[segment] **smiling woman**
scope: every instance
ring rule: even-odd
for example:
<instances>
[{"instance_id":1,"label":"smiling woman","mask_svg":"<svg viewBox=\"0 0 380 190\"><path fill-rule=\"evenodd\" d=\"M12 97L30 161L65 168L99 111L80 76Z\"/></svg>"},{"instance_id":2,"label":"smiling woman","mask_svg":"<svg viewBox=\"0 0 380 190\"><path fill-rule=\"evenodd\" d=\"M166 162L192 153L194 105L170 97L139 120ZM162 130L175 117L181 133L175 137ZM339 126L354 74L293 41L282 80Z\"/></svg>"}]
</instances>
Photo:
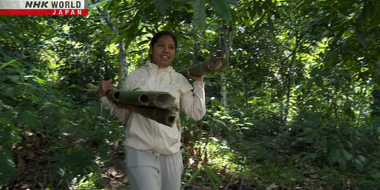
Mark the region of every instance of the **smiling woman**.
<instances>
[{"instance_id":1,"label":"smiling woman","mask_svg":"<svg viewBox=\"0 0 380 190\"><path fill-rule=\"evenodd\" d=\"M164 68L168 67L174 59L176 52L177 44L177 40L175 36L171 33L166 31L161 31L154 36L150 44L150 48L149 53L152 63L154 63L159 66L159 67Z\"/></svg>"},{"instance_id":2,"label":"smiling woman","mask_svg":"<svg viewBox=\"0 0 380 190\"><path fill-rule=\"evenodd\" d=\"M175 57L177 46L177 39L171 32L165 31L161 31L154 35L150 43L149 55L152 61L137 69L130 73L127 81L124 86L127 91L155 91L166 92L174 97L174 103L175 117L172 126L168 127L162 124L122 107L107 99L106 92L113 89L112 80L103 81L98 90L98 95L101 99L105 108L109 110L111 115L118 117L121 122L127 125L125 138L126 154L126 161L128 180L132 189L167 190L178 190L181 186L181 178L183 170L182 157L180 149L181 145L181 123L179 115L180 107L185 114L196 120L200 120L206 112L203 76L196 77L192 76L188 73L188 77L194 80L193 87L182 74L175 72L171 64Z\"/></svg>"}]
</instances>

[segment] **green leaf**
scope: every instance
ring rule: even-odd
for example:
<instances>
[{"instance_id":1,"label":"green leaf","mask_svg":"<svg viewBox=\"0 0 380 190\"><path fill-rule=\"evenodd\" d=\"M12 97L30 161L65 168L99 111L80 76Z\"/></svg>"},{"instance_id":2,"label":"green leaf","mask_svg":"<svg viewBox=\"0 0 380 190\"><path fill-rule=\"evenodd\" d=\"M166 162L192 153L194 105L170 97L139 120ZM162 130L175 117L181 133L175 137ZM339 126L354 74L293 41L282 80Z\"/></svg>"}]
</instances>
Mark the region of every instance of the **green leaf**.
<instances>
[{"instance_id":1,"label":"green leaf","mask_svg":"<svg viewBox=\"0 0 380 190\"><path fill-rule=\"evenodd\" d=\"M180 0L181 3L189 4L193 2L193 0Z\"/></svg>"},{"instance_id":2,"label":"green leaf","mask_svg":"<svg viewBox=\"0 0 380 190\"><path fill-rule=\"evenodd\" d=\"M334 38L333 42L331 43L333 47L334 46L337 44L337 43L341 38L343 34L346 30L346 28L344 28L339 31L339 32Z\"/></svg>"},{"instance_id":3,"label":"green leaf","mask_svg":"<svg viewBox=\"0 0 380 190\"><path fill-rule=\"evenodd\" d=\"M319 87L323 88L323 81L322 77L316 77L315 80L316 85Z\"/></svg>"},{"instance_id":4,"label":"green leaf","mask_svg":"<svg viewBox=\"0 0 380 190\"><path fill-rule=\"evenodd\" d=\"M359 159L355 159L355 166L357 170L361 172L362 171L363 171L364 166L363 162Z\"/></svg>"},{"instance_id":5,"label":"green leaf","mask_svg":"<svg viewBox=\"0 0 380 190\"><path fill-rule=\"evenodd\" d=\"M103 161L108 160L109 158L106 147L106 145L102 144L99 146L99 155Z\"/></svg>"},{"instance_id":6,"label":"green leaf","mask_svg":"<svg viewBox=\"0 0 380 190\"><path fill-rule=\"evenodd\" d=\"M204 169L207 175L215 190L218 190L219 189L216 185L212 176L212 173L214 173L211 169L206 166L203 166Z\"/></svg>"},{"instance_id":7,"label":"green leaf","mask_svg":"<svg viewBox=\"0 0 380 190\"><path fill-rule=\"evenodd\" d=\"M367 47L366 42L365 36L360 32L357 30L356 31L356 35L357 33L359 43L364 47Z\"/></svg>"},{"instance_id":8,"label":"green leaf","mask_svg":"<svg viewBox=\"0 0 380 190\"><path fill-rule=\"evenodd\" d=\"M311 130L307 132L305 131L304 133L305 137L305 141L308 143L313 143L315 138L315 135L313 131Z\"/></svg>"},{"instance_id":9,"label":"green leaf","mask_svg":"<svg viewBox=\"0 0 380 190\"><path fill-rule=\"evenodd\" d=\"M16 59L12 60L6 63L0 63L3 65L0 66L0 70L9 65L12 65L15 61L16 63Z\"/></svg>"},{"instance_id":10,"label":"green leaf","mask_svg":"<svg viewBox=\"0 0 380 190\"><path fill-rule=\"evenodd\" d=\"M121 35L113 40L113 43L118 43L124 39L125 50L126 48L127 50L130 44L136 37L139 33L139 29L141 16L141 11L138 11L135 15L132 21L128 22L128 26L121 34Z\"/></svg>"},{"instance_id":11,"label":"green leaf","mask_svg":"<svg viewBox=\"0 0 380 190\"><path fill-rule=\"evenodd\" d=\"M255 22L254 27L255 30L259 30L260 28L260 26L264 18L264 16L261 16L260 19Z\"/></svg>"},{"instance_id":12,"label":"green leaf","mask_svg":"<svg viewBox=\"0 0 380 190\"><path fill-rule=\"evenodd\" d=\"M200 27L204 27L206 22L206 17L205 4L205 0L196 0L193 5L194 12L193 17L194 22L196 26Z\"/></svg>"},{"instance_id":13,"label":"green leaf","mask_svg":"<svg viewBox=\"0 0 380 190\"><path fill-rule=\"evenodd\" d=\"M275 31L275 27L274 26L271 18L269 16L267 19L268 26L268 30L269 28L270 32L274 32Z\"/></svg>"},{"instance_id":14,"label":"green leaf","mask_svg":"<svg viewBox=\"0 0 380 190\"><path fill-rule=\"evenodd\" d=\"M23 112L20 116L20 122L32 128L33 129L37 127L40 123L40 121L38 117L39 116L37 116L30 111L27 111Z\"/></svg>"},{"instance_id":15,"label":"green leaf","mask_svg":"<svg viewBox=\"0 0 380 190\"><path fill-rule=\"evenodd\" d=\"M12 152L6 149L0 149L0 166L1 164L0 171L0 186L7 183L7 180L17 178L17 170L14 161L13 157Z\"/></svg>"},{"instance_id":16,"label":"green leaf","mask_svg":"<svg viewBox=\"0 0 380 190\"><path fill-rule=\"evenodd\" d=\"M196 170L187 182L188 183L195 179L199 174L200 173L200 169Z\"/></svg>"},{"instance_id":17,"label":"green leaf","mask_svg":"<svg viewBox=\"0 0 380 190\"><path fill-rule=\"evenodd\" d=\"M329 151L331 152L330 153L329 157L332 163L334 163L338 160L339 156L339 150L337 149L333 149Z\"/></svg>"},{"instance_id":18,"label":"green leaf","mask_svg":"<svg viewBox=\"0 0 380 190\"><path fill-rule=\"evenodd\" d=\"M304 163L310 160L314 160L316 157L317 156L316 153L313 153L309 154L307 152L305 157L304 155L300 161L300 163Z\"/></svg>"},{"instance_id":19,"label":"green leaf","mask_svg":"<svg viewBox=\"0 0 380 190\"><path fill-rule=\"evenodd\" d=\"M378 173L374 173L370 175L371 177L377 180L380 180L380 172L376 172Z\"/></svg>"},{"instance_id":20,"label":"green leaf","mask_svg":"<svg viewBox=\"0 0 380 190\"><path fill-rule=\"evenodd\" d=\"M231 5L238 5L239 3L239 1L237 0L226 0L227 3Z\"/></svg>"},{"instance_id":21,"label":"green leaf","mask_svg":"<svg viewBox=\"0 0 380 190\"><path fill-rule=\"evenodd\" d=\"M204 165L203 166L203 167L205 170L208 176L212 181L216 181L220 186L223 186L222 182L220 180L213 170L208 167ZM215 189L219 189L219 188L215 186L214 185Z\"/></svg>"},{"instance_id":22,"label":"green leaf","mask_svg":"<svg viewBox=\"0 0 380 190\"><path fill-rule=\"evenodd\" d=\"M324 136L322 136L321 139L321 145L324 147L328 146L327 145L327 138Z\"/></svg>"},{"instance_id":23,"label":"green leaf","mask_svg":"<svg viewBox=\"0 0 380 190\"><path fill-rule=\"evenodd\" d=\"M364 157L365 156L360 155L359 154L358 159L364 163L368 160Z\"/></svg>"},{"instance_id":24,"label":"green leaf","mask_svg":"<svg viewBox=\"0 0 380 190\"><path fill-rule=\"evenodd\" d=\"M255 9L250 9L248 12L249 17L251 20L255 20L254 19L256 15L256 13Z\"/></svg>"},{"instance_id":25,"label":"green leaf","mask_svg":"<svg viewBox=\"0 0 380 190\"><path fill-rule=\"evenodd\" d=\"M347 161L350 161L353 157L353 155L345 150L343 148L341 151L344 157Z\"/></svg>"},{"instance_id":26,"label":"green leaf","mask_svg":"<svg viewBox=\"0 0 380 190\"><path fill-rule=\"evenodd\" d=\"M345 170L346 170L346 162L343 158L339 158L338 162L340 169Z\"/></svg>"},{"instance_id":27,"label":"green leaf","mask_svg":"<svg viewBox=\"0 0 380 190\"><path fill-rule=\"evenodd\" d=\"M223 0L210 0L210 2L216 13L218 13L220 16L226 20L232 20L232 15L231 10L227 1Z\"/></svg>"},{"instance_id":28,"label":"green leaf","mask_svg":"<svg viewBox=\"0 0 380 190\"><path fill-rule=\"evenodd\" d=\"M326 55L326 58L324 59L332 61L337 61L339 57L339 55L338 51L334 50L330 50Z\"/></svg>"},{"instance_id":29,"label":"green leaf","mask_svg":"<svg viewBox=\"0 0 380 190\"><path fill-rule=\"evenodd\" d=\"M309 119L311 123L316 123L320 122L321 118L323 114L320 112L317 112L313 113L310 117L310 119Z\"/></svg>"},{"instance_id":30,"label":"green leaf","mask_svg":"<svg viewBox=\"0 0 380 190\"><path fill-rule=\"evenodd\" d=\"M161 13L165 12L167 9L173 5L174 0L156 0L156 3L155 3L157 10Z\"/></svg>"},{"instance_id":31,"label":"green leaf","mask_svg":"<svg viewBox=\"0 0 380 190\"><path fill-rule=\"evenodd\" d=\"M380 118L376 119L378 120L375 120L372 126L375 128L380 128ZM379 86L380 86L380 85L379 84Z\"/></svg>"},{"instance_id":32,"label":"green leaf","mask_svg":"<svg viewBox=\"0 0 380 190\"><path fill-rule=\"evenodd\" d=\"M104 7L102 6L107 5L105 4L111 0L105 0L100 2L99 2L89 5L89 9L91 9L97 7Z\"/></svg>"}]
</instances>

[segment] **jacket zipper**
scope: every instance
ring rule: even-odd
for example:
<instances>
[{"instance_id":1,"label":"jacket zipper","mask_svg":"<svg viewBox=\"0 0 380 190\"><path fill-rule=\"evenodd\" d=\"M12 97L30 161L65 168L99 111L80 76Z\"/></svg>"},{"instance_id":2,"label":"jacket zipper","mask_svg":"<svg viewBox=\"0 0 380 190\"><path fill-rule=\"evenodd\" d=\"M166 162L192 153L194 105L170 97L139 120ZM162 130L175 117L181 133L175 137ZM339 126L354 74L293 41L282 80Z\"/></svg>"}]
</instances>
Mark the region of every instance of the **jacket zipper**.
<instances>
[{"instance_id":1,"label":"jacket zipper","mask_svg":"<svg viewBox=\"0 0 380 190\"><path fill-rule=\"evenodd\" d=\"M157 150L156 152L157 145L157 141L156 143L157 139L157 130L158 126L157 122L154 122L155 126L154 127L154 138L153 136L154 140L154 151L156 154ZM158 77L159 73L159 70L157 70L155 83L154 90L155 91L157 91L158 81L159 81Z\"/></svg>"}]
</instances>

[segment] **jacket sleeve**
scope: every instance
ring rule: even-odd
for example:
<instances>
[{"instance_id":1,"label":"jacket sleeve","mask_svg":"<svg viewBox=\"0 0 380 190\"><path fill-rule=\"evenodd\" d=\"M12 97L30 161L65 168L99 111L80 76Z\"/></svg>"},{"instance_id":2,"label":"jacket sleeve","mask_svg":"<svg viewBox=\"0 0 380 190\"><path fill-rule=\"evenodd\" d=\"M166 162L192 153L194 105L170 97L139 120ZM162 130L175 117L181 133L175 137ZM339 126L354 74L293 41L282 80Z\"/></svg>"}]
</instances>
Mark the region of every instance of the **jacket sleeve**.
<instances>
[{"instance_id":1,"label":"jacket sleeve","mask_svg":"<svg viewBox=\"0 0 380 190\"><path fill-rule=\"evenodd\" d=\"M102 97L101 100L103 104L103 108L107 110L109 110L111 116L113 116L119 119L119 121L123 124L127 124L130 115L130 111L128 109L119 107L115 103L111 101L106 97ZM133 89L135 78L134 80L132 73L134 72L131 72L124 87L125 87L125 90L129 90Z\"/></svg>"},{"instance_id":2,"label":"jacket sleeve","mask_svg":"<svg viewBox=\"0 0 380 190\"><path fill-rule=\"evenodd\" d=\"M193 119L196 120L200 120L204 116L206 112L205 99L204 82L198 81L194 81L192 89L191 86L185 78L187 85L191 88L184 88L188 90L183 92L183 96L181 97L180 104L182 109L185 114L189 116Z\"/></svg>"}]
</instances>

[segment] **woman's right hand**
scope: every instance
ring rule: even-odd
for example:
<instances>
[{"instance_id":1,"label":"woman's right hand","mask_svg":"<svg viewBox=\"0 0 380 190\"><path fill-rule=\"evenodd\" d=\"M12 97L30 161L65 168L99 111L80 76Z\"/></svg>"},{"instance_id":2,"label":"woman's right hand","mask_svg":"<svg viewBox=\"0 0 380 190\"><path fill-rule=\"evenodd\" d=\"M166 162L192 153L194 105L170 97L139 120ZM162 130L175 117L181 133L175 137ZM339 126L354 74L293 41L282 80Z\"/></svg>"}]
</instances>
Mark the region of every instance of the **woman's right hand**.
<instances>
[{"instance_id":1,"label":"woman's right hand","mask_svg":"<svg viewBox=\"0 0 380 190\"><path fill-rule=\"evenodd\" d=\"M102 97L106 96L107 91L115 89L116 88L112 85L112 81L114 80L110 79L107 81L102 81L99 87L97 92L97 96L101 98Z\"/></svg>"}]
</instances>

